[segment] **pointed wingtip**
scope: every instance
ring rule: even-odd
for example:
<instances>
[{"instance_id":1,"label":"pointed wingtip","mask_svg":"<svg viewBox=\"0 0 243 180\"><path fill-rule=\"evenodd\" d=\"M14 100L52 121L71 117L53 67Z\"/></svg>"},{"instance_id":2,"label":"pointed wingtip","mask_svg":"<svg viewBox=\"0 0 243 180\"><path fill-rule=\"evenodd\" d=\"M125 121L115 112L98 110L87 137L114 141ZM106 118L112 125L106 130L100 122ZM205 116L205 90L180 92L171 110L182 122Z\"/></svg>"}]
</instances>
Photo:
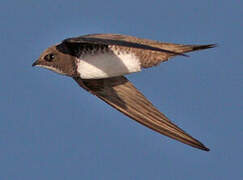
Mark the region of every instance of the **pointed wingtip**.
<instances>
[{"instance_id":1,"label":"pointed wingtip","mask_svg":"<svg viewBox=\"0 0 243 180\"><path fill-rule=\"evenodd\" d=\"M205 151L209 152L211 150L209 148L205 148Z\"/></svg>"},{"instance_id":2,"label":"pointed wingtip","mask_svg":"<svg viewBox=\"0 0 243 180\"><path fill-rule=\"evenodd\" d=\"M197 142L193 145L192 146L194 147L200 149L204 151L208 151L207 152L211 150L208 148L203 144L199 141L195 139L193 139ZM194 145L195 145L196 146L194 146Z\"/></svg>"},{"instance_id":3,"label":"pointed wingtip","mask_svg":"<svg viewBox=\"0 0 243 180\"><path fill-rule=\"evenodd\" d=\"M209 44L209 48L212 48L220 46L216 43L214 44Z\"/></svg>"},{"instance_id":4,"label":"pointed wingtip","mask_svg":"<svg viewBox=\"0 0 243 180\"><path fill-rule=\"evenodd\" d=\"M196 139L192 137L184 132L183 134L184 138L182 139L180 139L172 137L173 138L182 142L183 143L184 143L198 149L205 151L208 151L206 152L210 151L210 149L206 147L206 146Z\"/></svg>"},{"instance_id":5,"label":"pointed wingtip","mask_svg":"<svg viewBox=\"0 0 243 180\"><path fill-rule=\"evenodd\" d=\"M208 152L210 151L210 149L203 145L203 146L200 147L200 149Z\"/></svg>"},{"instance_id":6,"label":"pointed wingtip","mask_svg":"<svg viewBox=\"0 0 243 180\"><path fill-rule=\"evenodd\" d=\"M197 45L193 46L193 50L201 50L205 49L214 48L218 46L218 44L208 44L206 45Z\"/></svg>"}]
</instances>

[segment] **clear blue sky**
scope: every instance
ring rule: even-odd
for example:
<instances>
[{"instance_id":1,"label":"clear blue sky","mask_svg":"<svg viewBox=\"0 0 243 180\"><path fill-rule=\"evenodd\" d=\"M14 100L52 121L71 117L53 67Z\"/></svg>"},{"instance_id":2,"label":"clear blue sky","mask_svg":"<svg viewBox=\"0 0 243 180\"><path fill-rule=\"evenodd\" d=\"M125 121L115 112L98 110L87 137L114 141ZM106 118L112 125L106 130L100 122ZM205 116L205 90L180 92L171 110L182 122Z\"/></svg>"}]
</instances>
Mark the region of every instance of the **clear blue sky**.
<instances>
[{"instance_id":1,"label":"clear blue sky","mask_svg":"<svg viewBox=\"0 0 243 180\"><path fill-rule=\"evenodd\" d=\"M108 1L77 1L73 0L51 1L28 1L6 0L1 2L0 11L0 51L1 55L0 76L0 179L4 180L103 179L113 179L120 180L129 179L206 180L214 180L243 179L243 154L243 60L242 55L243 31L243 1L213 1L209 0L199 1L190 0L186 1L173 0L155 1L136 0ZM217 48L190 54L190 58L178 57L157 67L127 76L154 104L174 122L209 147L212 151L204 152L187 146L156 133L123 115L77 86L71 78L58 75L50 71L38 68L32 68L31 65L44 49L66 38L90 33L119 33L168 42L200 44L211 43L219 43Z\"/></svg>"}]
</instances>

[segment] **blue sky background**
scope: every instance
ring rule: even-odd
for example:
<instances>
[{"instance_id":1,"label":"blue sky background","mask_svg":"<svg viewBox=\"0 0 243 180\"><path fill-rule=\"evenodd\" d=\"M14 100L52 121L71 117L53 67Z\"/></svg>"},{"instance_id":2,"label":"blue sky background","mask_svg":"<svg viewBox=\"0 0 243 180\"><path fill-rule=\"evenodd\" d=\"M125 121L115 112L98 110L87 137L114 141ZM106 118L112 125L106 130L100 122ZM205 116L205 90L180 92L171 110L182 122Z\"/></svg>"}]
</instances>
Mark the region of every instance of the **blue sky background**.
<instances>
[{"instance_id":1,"label":"blue sky background","mask_svg":"<svg viewBox=\"0 0 243 180\"><path fill-rule=\"evenodd\" d=\"M199 1L190 0L186 1L173 0L155 1L134 0L112 1L80 1L68 0L56 1L2 0L0 8L0 51L1 55L0 76L0 180L6 180L101 179L137 179L208 180L223 179L243 179L243 139L243 61L242 57L243 39L243 1L213 1L209 0ZM209 147L212 151L206 152L195 149L161 135L139 124L113 109L100 100L79 88L71 78L58 75L50 71L38 68L32 68L31 65L44 49L66 38L91 33L119 33L168 42L194 44L219 43L217 48L190 54L190 58L178 57L155 68L148 69L140 73L129 75L128 78L164 113L175 123Z\"/></svg>"}]
</instances>

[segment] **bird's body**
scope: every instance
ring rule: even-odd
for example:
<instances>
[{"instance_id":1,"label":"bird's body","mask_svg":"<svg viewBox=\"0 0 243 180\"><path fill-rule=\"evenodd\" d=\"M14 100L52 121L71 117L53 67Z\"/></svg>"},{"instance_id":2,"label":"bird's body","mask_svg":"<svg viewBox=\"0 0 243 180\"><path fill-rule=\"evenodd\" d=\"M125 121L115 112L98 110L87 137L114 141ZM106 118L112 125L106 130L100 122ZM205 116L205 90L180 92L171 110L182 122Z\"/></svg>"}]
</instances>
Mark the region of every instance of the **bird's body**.
<instances>
[{"instance_id":1,"label":"bird's body","mask_svg":"<svg viewBox=\"0 0 243 180\"><path fill-rule=\"evenodd\" d=\"M165 116L152 105L123 75L138 72L145 68L152 67L177 55L187 56L184 53L192 51L211 48L216 45L185 45L166 43L123 35L113 34L93 34L67 39L58 45L52 46L44 51L40 57L33 65L46 68L58 73L72 77L80 86L131 118L148 127L160 133L200 149L208 151L209 149L175 125Z\"/></svg>"},{"instance_id":2,"label":"bird's body","mask_svg":"<svg viewBox=\"0 0 243 180\"><path fill-rule=\"evenodd\" d=\"M80 75L81 79L99 79L119 76L136 72L141 71L141 65L138 57L133 53L125 52L127 51L118 50L112 47L109 48L93 50L91 53L87 53L77 58L77 70Z\"/></svg>"}]
</instances>

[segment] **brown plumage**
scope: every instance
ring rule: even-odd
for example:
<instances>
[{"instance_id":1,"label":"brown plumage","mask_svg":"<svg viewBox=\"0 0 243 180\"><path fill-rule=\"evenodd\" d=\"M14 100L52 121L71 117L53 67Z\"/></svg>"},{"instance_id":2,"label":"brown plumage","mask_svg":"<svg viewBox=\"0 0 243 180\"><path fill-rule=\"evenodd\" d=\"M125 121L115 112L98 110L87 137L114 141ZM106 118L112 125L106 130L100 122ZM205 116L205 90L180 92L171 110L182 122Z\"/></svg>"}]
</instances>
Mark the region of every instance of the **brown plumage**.
<instances>
[{"instance_id":1,"label":"brown plumage","mask_svg":"<svg viewBox=\"0 0 243 180\"><path fill-rule=\"evenodd\" d=\"M112 56L115 61L114 56L120 58L118 53L133 54L139 59L139 65L143 68L151 67L168 60L168 59L177 55L187 56L183 53L215 47L215 44L203 45L185 45L166 43L123 35L113 34L93 34L72 38L66 39L60 44L51 47L44 51L40 57L32 66L40 66L71 77L83 88L104 101L121 112L140 123L162 134L194 147L207 151L210 150L200 142L175 125L163 114L152 105L141 92L138 91L131 82L126 79L123 75L127 74L124 69L124 74L114 77L108 75L108 78L96 79L82 79L80 73L78 66L80 62L85 61L86 56L94 57L103 54L107 54L107 57ZM92 64L95 68L100 67L93 60ZM105 67L102 71L108 70ZM131 58L130 61L137 60Z\"/></svg>"},{"instance_id":2,"label":"brown plumage","mask_svg":"<svg viewBox=\"0 0 243 180\"><path fill-rule=\"evenodd\" d=\"M154 107L151 102L147 100L145 96L134 87L134 85L123 76L118 77L104 79L94 80L83 80L78 77L73 78L80 86L101 99L121 112L140 123L162 134L177 140L194 147L207 151L210 150L200 142L189 135L184 131L171 122L168 118Z\"/></svg>"},{"instance_id":3,"label":"brown plumage","mask_svg":"<svg viewBox=\"0 0 243 180\"><path fill-rule=\"evenodd\" d=\"M186 45L162 42L130 36L117 34L92 34L88 35L82 36L75 38L71 38L64 40L64 43L71 44L71 46L83 43L84 44L108 45L109 48L121 51L130 52L135 53L140 59L141 64L143 68L148 68L160 64L161 62L168 61L168 59L173 57L177 55L188 56L184 54L184 53L211 48L215 47L215 44L199 45ZM144 47L140 45L146 45ZM152 48L158 48L153 50Z\"/></svg>"}]
</instances>

